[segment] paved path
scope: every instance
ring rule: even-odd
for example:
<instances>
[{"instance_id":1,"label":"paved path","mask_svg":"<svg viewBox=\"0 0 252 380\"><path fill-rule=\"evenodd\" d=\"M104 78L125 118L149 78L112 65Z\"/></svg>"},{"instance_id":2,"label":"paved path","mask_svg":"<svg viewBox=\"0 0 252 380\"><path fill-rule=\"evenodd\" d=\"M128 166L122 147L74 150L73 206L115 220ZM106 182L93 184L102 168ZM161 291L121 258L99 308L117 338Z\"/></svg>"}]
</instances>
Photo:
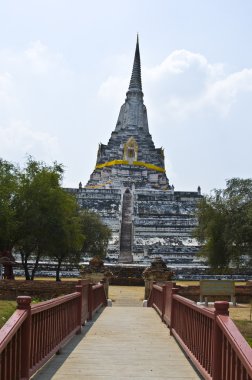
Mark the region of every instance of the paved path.
<instances>
[{"instance_id":1,"label":"paved path","mask_svg":"<svg viewBox=\"0 0 252 380\"><path fill-rule=\"evenodd\" d=\"M93 324L86 325L82 334L74 338L63 350L61 354L57 356L35 376L35 380L85 380L122 380L131 379L142 380L146 379L161 380L193 380L200 379L183 354L173 338L169 336L169 331L152 308L128 307L106 307Z\"/></svg>"},{"instance_id":2,"label":"paved path","mask_svg":"<svg viewBox=\"0 0 252 380\"><path fill-rule=\"evenodd\" d=\"M113 307L122 306L130 306L137 307L135 306L141 307L143 306L144 292L144 287L134 286L109 286L109 298L111 298L112 299Z\"/></svg>"}]
</instances>

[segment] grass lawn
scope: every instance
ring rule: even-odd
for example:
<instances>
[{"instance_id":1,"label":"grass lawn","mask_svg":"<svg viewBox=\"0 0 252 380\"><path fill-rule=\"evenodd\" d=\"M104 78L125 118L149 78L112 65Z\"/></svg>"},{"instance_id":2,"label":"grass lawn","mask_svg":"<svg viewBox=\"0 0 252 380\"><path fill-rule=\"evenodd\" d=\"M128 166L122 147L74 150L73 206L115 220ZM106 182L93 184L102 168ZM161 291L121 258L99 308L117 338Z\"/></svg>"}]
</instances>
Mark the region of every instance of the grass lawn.
<instances>
[{"instance_id":1,"label":"grass lawn","mask_svg":"<svg viewBox=\"0 0 252 380\"><path fill-rule=\"evenodd\" d=\"M229 310L230 316L237 327L250 345L252 348L252 331L251 310L251 305L249 304L245 304L239 305L238 303L238 307L230 307Z\"/></svg>"},{"instance_id":2,"label":"grass lawn","mask_svg":"<svg viewBox=\"0 0 252 380\"><path fill-rule=\"evenodd\" d=\"M237 327L240 331L241 333L245 338L251 347L252 347L252 321L242 320L234 320L234 322Z\"/></svg>"},{"instance_id":3,"label":"grass lawn","mask_svg":"<svg viewBox=\"0 0 252 380\"><path fill-rule=\"evenodd\" d=\"M0 328L1 328L13 313L16 309L16 305L17 305L16 301L2 300L0 300Z\"/></svg>"},{"instance_id":4,"label":"grass lawn","mask_svg":"<svg viewBox=\"0 0 252 380\"><path fill-rule=\"evenodd\" d=\"M200 284L200 282L198 281L189 281L183 280L185 281L181 280L183 281L173 281L177 283L176 284L183 286L199 286ZM235 280L235 285L237 286L242 285L246 285L246 282L236 282Z\"/></svg>"},{"instance_id":5,"label":"grass lawn","mask_svg":"<svg viewBox=\"0 0 252 380\"><path fill-rule=\"evenodd\" d=\"M182 286L199 286L199 281L182 280L178 281L174 280L175 283ZM80 277L62 277L61 280L64 281L76 281L82 278ZM35 280L42 280L51 281L55 281L55 277L35 277L34 281ZM21 276L15 276L15 279L18 280L25 280L25 277ZM246 285L246 282L235 282L235 285Z\"/></svg>"},{"instance_id":6,"label":"grass lawn","mask_svg":"<svg viewBox=\"0 0 252 380\"><path fill-rule=\"evenodd\" d=\"M55 277L36 277L35 275L34 281L39 280L49 281L56 282ZM78 277L61 277L61 281L77 281L82 278ZM21 276L15 276L15 280L19 281L23 280L21 281L25 280L25 277Z\"/></svg>"}]
</instances>

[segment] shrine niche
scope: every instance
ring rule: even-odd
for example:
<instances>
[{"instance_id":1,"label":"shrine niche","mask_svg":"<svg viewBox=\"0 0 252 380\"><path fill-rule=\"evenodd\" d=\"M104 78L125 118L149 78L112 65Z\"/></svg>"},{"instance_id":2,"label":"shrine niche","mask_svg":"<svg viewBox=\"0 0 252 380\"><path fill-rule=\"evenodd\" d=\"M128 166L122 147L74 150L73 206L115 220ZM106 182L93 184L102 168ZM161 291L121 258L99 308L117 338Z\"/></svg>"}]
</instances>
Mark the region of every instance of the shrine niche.
<instances>
[{"instance_id":1,"label":"shrine niche","mask_svg":"<svg viewBox=\"0 0 252 380\"><path fill-rule=\"evenodd\" d=\"M123 159L128 161L129 164L131 164L135 161L137 161L138 153L138 145L136 141L133 137L130 137L126 143L124 145L124 152Z\"/></svg>"}]
</instances>

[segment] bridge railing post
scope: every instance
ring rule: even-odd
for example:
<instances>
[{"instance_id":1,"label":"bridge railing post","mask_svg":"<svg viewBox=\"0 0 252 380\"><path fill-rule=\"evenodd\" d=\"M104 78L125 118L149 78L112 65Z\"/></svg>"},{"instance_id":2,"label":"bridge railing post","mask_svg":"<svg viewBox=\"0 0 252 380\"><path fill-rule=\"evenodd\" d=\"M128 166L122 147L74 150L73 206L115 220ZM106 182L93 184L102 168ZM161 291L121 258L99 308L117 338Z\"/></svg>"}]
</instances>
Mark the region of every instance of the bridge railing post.
<instances>
[{"instance_id":1,"label":"bridge railing post","mask_svg":"<svg viewBox=\"0 0 252 380\"><path fill-rule=\"evenodd\" d=\"M78 310L77 308L78 322L79 328L76 334L80 334L81 333L82 319L82 311L83 295L83 286L81 285L77 285L75 286L76 292L80 293L80 296L78 302Z\"/></svg>"},{"instance_id":2,"label":"bridge railing post","mask_svg":"<svg viewBox=\"0 0 252 380\"><path fill-rule=\"evenodd\" d=\"M88 289L88 320L90 321L92 320L93 310L93 292L92 288L93 284L91 283L90 282Z\"/></svg>"},{"instance_id":3,"label":"bridge railing post","mask_svg":"<svg viewBox=\"0 0 252 380\"><path fill-rule=\"evenodd\" d=\"M100 282L103 286L104 294L103 301L103 305L106 306L107 306L107 302L106 291L105 286L106 288L106 281L105 280L101 280Z\"/></svg>"},{"instance_id":4,"label":"bridge railing post","mask_svg":"<svg viewBox=\"0 0 252 380\"><path fill-rule=\"evenodd\" d=\"M217 380L221 379L222 357L222 343L221 345L222 338L222 334L220 329L217 324L216 320L218 315L227 315L228 317L229 313L228 309L229 307L229 303L225 301L217 301L214 303L215 311L214 313L215 315L213 333L212 359L212 380Z\"/></svg>"},{"instance_id":5,"label":"bridge railing post","mask_svg":"<svg viewBox=\"0 0 252 380\"><path fill-rule=\"evenodd\" d=\"M153 281L151 286L149 298L147 301L147 305L148 307L152 307L153 305L153 285L157 284L156 283L156 281Z\"/></svg>"},{"instance_id":6,"label":"bridge railing post","mask_svg":"<svg viewBox=\"0 0 252 380\"><path fill-rule=\"evenodd\" d=\"M166 307L166 303L167 291L168 285L164 284L166 285L162 285L162 312L161 319L162 317L162 322L164 322L164 319Z\"/></svg>"},{"instance_id":7,"label":"bridge railing post","mask_svg":"<svg viewBox=\"0 0 252 380\"><path fill-rule=\"evenodd\" d=\"M31 297L27 296L18 296L17 299L17 309L22 310L26 310L27 316L23 324L21 331L21 376L22 380L29 380L30 376L30 365L31 337Z\"/></svg>"},{"instance_id":8,"label":"bridge railing post","mask_svg":"<svg viewBox=\"0 0 252 380\"><path fill-rule=\"evenodd\" d=\"M173 295L177 294L179 290L178 288L172 288L171 295L171 303L170 308L171 306L170 319L170 335L172 335L172 330L174 326L174 321L175 307L175 303L173 297Z\"/></svg>"}]
</instances>

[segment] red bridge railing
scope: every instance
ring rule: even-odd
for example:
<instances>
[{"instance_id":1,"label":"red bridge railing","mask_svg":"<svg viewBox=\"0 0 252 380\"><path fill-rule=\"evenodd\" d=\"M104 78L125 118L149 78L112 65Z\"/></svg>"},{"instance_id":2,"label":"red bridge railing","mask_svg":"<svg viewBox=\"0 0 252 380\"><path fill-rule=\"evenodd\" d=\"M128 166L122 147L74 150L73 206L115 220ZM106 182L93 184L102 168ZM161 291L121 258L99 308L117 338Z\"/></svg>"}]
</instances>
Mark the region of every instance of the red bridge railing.
<instances>
[{"instance_id":1,"label":"red bridge railing","mask_svg":"<svg viewBox=\"0 0 252 380\"><path fill-rule=\"evenodd\" d=\"M3 327L0 331L0 380L27 380L40 368L75 334L81 332L81 327L87 319L92 319L94 313L101 307L107 304L105 292L103 284L92 285L82 281L76 288L76 292L60 297L33 305L31 305L31 298L27 296L17 297L17 309Z\"/></svg>"},{"instance_id":2,"label":"red bridge railing","mask_svg":"<svg viewBox=\"0 0 252 380\"><path fill-rule=\"evenodd\" d=\"M194 364L205 380L252 380L252 350L233 322L229 317L228 306L228 302L222 301L213 303L215 307L214 311L197 305L193 302L176 294L179 289L173 288L174 284L170 282L165 285L161 286L154 284L148 302L148 306L154 307L162 319L169 327L171 333Z\"/></svg>"},{"instance_id":3,"label":"red bridge railing","mask_svg":"<svg viewBox=\"0 0 252 380\"><path fill-rule=\"evenodd\" d=\"M89 304L88 308L89 312L88 320L92 320L94 314L103 304L103 306L107 306L107 301L106 297L105 290L103 283L100 283L95 285L93 284L89 284L89 296L88 301L89 299Z\"/></svg>"}]
</instances>

